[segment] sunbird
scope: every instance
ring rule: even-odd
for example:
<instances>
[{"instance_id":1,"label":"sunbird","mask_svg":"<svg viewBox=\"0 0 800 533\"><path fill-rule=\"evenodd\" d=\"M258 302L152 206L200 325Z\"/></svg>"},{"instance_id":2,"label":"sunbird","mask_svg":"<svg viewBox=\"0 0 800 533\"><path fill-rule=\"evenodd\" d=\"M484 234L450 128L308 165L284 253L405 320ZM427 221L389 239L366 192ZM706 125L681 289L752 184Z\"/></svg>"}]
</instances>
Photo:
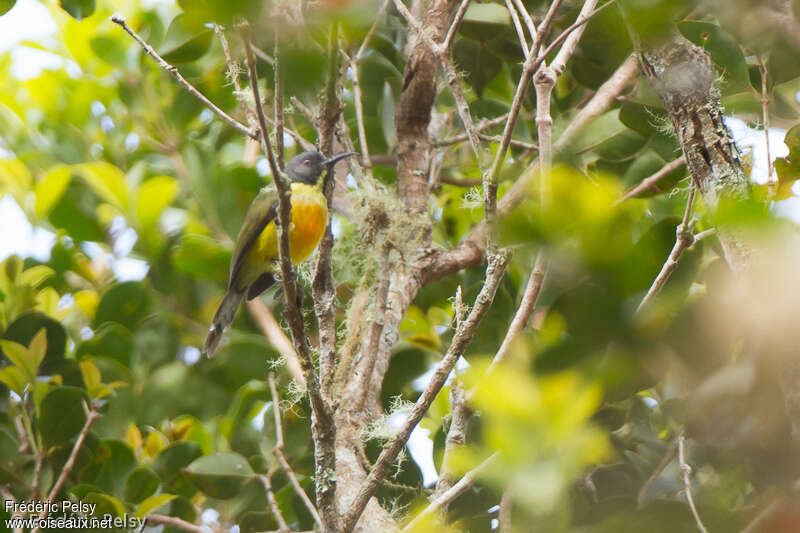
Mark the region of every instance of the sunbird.
<instances>
[{"instance_id":1,"label":"sunbird","mask_svg":"<svg viewBox=\"0 0 800 533\"><path fill-rule=\"evenodd\" d=\"M251 300L270 288L275 282L275 273L279 256L277 227L279 223L277 215L278 201L274 186L263 187L249 207L244 222L236 240L231 261L227 291L214 316L203 350L210 358L215 353L224 330L231 324L243 298ZM328 225L328 207L323 191L325 170L332 167L337 162L356 153L350 151L327 158L318 151L306 151L289 160L285 170L291 182L291 211L290 248L291 262L296 265L310 256L321 240Z\"/></svg>"}]
</instances>

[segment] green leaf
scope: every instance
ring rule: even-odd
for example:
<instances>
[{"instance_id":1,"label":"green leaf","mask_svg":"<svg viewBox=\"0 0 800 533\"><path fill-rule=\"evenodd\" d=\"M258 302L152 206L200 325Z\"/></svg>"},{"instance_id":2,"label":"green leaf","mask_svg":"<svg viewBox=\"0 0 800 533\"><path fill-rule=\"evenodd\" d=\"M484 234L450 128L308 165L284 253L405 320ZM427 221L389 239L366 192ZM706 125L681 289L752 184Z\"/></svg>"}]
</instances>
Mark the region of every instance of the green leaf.
<instances>
[{"instance_id":1,"label":"green leaf","mask_svg":"<svg viewBox=\"0 0 800 533\"><path fill-rule=\"evenodd\" d=\"M6 340L0 340L0 347L8 359L18 368L23 372L23 376L27 384L33 382L36 377L37 370L36 359L27 347L15 342Z\"/></svg>"},{"instance_id":2,"label":"green leaf","mask_svg":"<svg viewBox=\"0 0 800 533\"><path fill-rule=\"evenodd\" d=\"M44 265L36 265L22 272L19 278L18 282L23 285L27 285L33 288L37 288L46 280L55 274L55 273L51 267Z\"/></svg>"},{"instance_id":3,"label":"green leaf","mask_svg":"<svg viewBox=\"0 0 800 533\"><path fill-rule=\"evenodd\" d=\"M47 349L47 332L45 328L41 328L34 336L29 345L29 350L33 358L34 363L34 367L38 369L39 365L41 364L45 357Z\"/></svg>"},{"instance_id":4,"label":"green leaf","mask_svg":"<svg viewBox=\"0 0 800 533\"><path fill-rule=\"evenodd\" d=\"M175 17L167 30L165 40L160 51L163 58L170 63L181 63L194 61L205 55L211 45L213 34L212 30L190 20L184 13Z\"/></svg>"},{"instance_id":5,"label":"green leaf","mask_svg":"<svg viewBox=\"0 0 800 533\"><path fill-rule=\"evenodd\" d=\"M173 255L173 260L177 268L186 274L222 283L227 281L231 252L220 245L219 241L203 235L186 235Z\"/></svg>"},{"instance_id":6,"label":"green leaf","mask_svg":"<svg viewBox=\"0 0 800 533\"><path fill-rule=\"evenodd\" d=\"M30 381L27 379L26 372L17 366L8 366L0 369L0 382L4 383L7 387L18 395L22 397L26 386Z\"/></svg>"},{"instance_id":7,"label":"green leaf","mask_svg":"<svg viewBox=\"0 0 800 533\"><path fill-rule=\"evenodd\" d=\"M150 514L150 512L162 506L176 498L178 495L168 494L159 494L150 497L143 501L136 509L135 516L139 518L143 518Z\"/></svg>"},{"instance_id":8,"label":"green leaf","mask_svg":"<svg viewBox=\"0 0 800 533\"><path fill-rule=\"evenodd\" d=\"M471 3L468 8L465 14L459 30L460 34L471 39L482 41L487 41L497 36L502 31L504 27L510 25L511 20L507 9L498 4L492 3Z\"/></svg>"},{"instance_id":9,"label":"green leaf","mask_svg":"<svg viewBox=\"0 0 800 533\"><path fill-rule=\"evenodd\" d=\"M740 83L749 85L749 76L745 57L737 41L728 33L717 25L707 22L693 20L680 22L678 26L682 34L695 44L702 47L708 51L712 59L719 69Z\"/></svg>"},{"instance_id":10,"label":"green leaf","mask_svg":"<svg viewBox=\"0 0 800 533\"><path fill-rule=\"evenodd\" d=\"M125 179L125 175L118 167L106 162L92 162L79 165L76 167L79 173L98 195L104 200L123 211L127 209L129 201L128 189Z\"/></svg>"},{"instance_id":11,"label":"green leaf","mask_svg":"<svg viewBox=\"0 0 800 533\"><path fill-rule=\"evenodd\" d=\"M54 206L59 201L66 190L71 178L71 168L65 165L58 165L51 168L37 184L34 189L35 201L34 206L34 210L37 216L43 218L47 217Z\"/></svg>"},{"instance_id":12,"label":"green leaf","mask_svg":"<svg viewBox=\"0 0 800 533\"><path fill-rule=\"evenodd\" d=\"M110 395L112 391L109 387L102 383L102 377L98 368L89 360L84 360L79 363L85 386L90 397L96 399Z\"/></svg>"},{"instance_id":13,"label":"green leaf","mask_svg":"<svg viewBox=\"0 0 800 533\"><path fill-rule=\"evenodd\" d=\"M120 324L111 322L101 326L95 333L94 337L79 344L76 351L75 357L79 360L89 355L96 357L107 357L127 367L130 363L131 355L133 348L133 343L129 330Z\"/></svg>"},{"instance_id":14,"label":"green leaf","mask_svg":"<svg viewBox=\"0 0 800 533\"><path fill-rule=\"evenodd\" d=\"M169 176L157 176L146 181L140 186L137 194L136 211L137 218L140 224L144 228L149 229L154 227L164 209L171 204L178 192L178 185L175 179Z\"/></svg>"},{"instance_id":15,"label":"green leaf","mask_svg":"<svg viewBox=\"0 0 800 533\"><path fill-rule=\"evenodd\" d=\"M130 281L116 284L103 295L96 311L94 324L99 325L109 322L116 322L133 331L136 327L147 315L149 308L149 297L146 289L141 282Z\"/></svg>"},{"instance_id":16,"label":"green leaf","mask_svg":"<svg viewBox=\"0 0 800 533\"><path fill-rule=\"evenodd\" d=\"M61 7L74 18L79 21L93 14L95 10L95 0L60 0Z\"/></svg>"},{"instance_id":17,"label":"green leaf","mask_svg":"<svg viewBox=\"0 0 800 533\"><path fill-rule=\"evenodd\" d=\"M473 41L468 39L458 39L454 45L453 50L453 57L458 69L466 72L467 76L466 80L474 90L478 98L482 98L483 90L502 69L502 60L493 54L485 43Z\"/></svg>"},{"instance_id":18,"label":"green leaf","mask_svg":"<svg viewBox=\"0 0 800 533\"><path fill-rule=\"evenodd\" d=\"M20 199L29 191L33 182L33 178L30 172L23 162L17 159L0 159L0 191L6 189L16 198Z\"/></svg>"},{"instance_id":19,"label":"green leaf","mask_svg":"<svg viewBox=\"0 0 800 533\"><path fill-rule=\"evenodd\" d=\"M39 431L45 443L49 446L65 443L77 435L85 423L86 417L84 412L83 403L87 398L85 391L76 387L62 386L52 389L43 399L41 405L41 414L38 421Z\"/></svg>"},{"instance_id":20,"label":"green leaf","mask_svg":"<svg viewBox=\"0 0 800 533\"><path fill-rule=\"evenodd\" d=\"M1 16L9 11L13 8L16 3L16 0L0 0L0 16Z\"/></svg>"},{"instance_id":21,"label":"green leaf","mask_svg":"<svg viewBox=\"0 0 800 533\"><path fill-rule=\"evenodd\" d=\"M57 370L63 362L66 348L66 331L62 324L39 312L30 312L20 316L10 325L4 334L4 338L25 345L29 345L35 336L42 328L46 328L46 351L41 369L44 375Z\"/></svg>"},{"instance_id":22,"label":"green leaf","mask_svg":"<svg viewBox=\"0 0 800 533\"><path fill-rule=\"evenodd\" d=\"M244 485L254 474L250 466L244 457L235 453L219 453L214 455L207 455L196 460L184 471L195 486L204 493L211 497L219 499L227 499L235 497Z\"/></svg>"},{"instance_id":23,"label":"green leaf","mask_svg":"<svg viewBox=\"0 0 800 533\"><path fill-rule=\"evenodd\" d=\"M148 498L155 493L161 483L161 480L156 472L151 468L147 466L139 466L130 473L125 483L124 492L124 499L129 502L134 503L138 503Z\"/></svg>"},{"instance_id":24,"label":"green leaf","mask_svg":"<svg viewBox=\"0 0 800 533\"><path fill-rule=\"evenodd\" d=\"M160 476L163 481L168 481L176 475L183 468L202 455L199 445L190 441L177 441L170 444L160 451L159 455L154 460L152 466L156 473Z\"/></svg>"},{"instance_id":25,"label":"green leaf","mask_svg":"<svg viewBox=\"0 0 800 533\"><path fill-rule=\"evenodd\" d=\"M107 494L93 492L86 495L82 501L91 504L96 504L93 516L102 517L106 515L110 515L118 517L124 516L126 511L124 505L116 498Z\"/></svg>"},{"instance_id":26,"label":"green leaf","mask_svg":"<svg viewBox=\"0 0 800 533\"><path fill-rule=\"evenodd\" d=\"M101 35L90 39L89 44L92 51L101 59L110 65L116 67L121 67L125 64L126 56L126 52L124 47L119 40L110 36Z\"/></svg>"}]
</instances>

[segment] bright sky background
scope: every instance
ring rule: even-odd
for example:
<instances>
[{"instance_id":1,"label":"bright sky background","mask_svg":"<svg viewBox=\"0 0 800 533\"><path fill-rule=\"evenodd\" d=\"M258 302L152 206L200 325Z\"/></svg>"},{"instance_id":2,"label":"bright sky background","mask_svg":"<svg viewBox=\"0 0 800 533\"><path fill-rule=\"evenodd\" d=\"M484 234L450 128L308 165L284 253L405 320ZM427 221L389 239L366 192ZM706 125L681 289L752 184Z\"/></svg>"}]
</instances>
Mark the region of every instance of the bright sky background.
<instances>
[{"instance_id":1,"label":"bright sky background","mask_svg":"<svg viewBox=\"0 0 800 533\"><path fill-rule=\"evenodd\" d=\"M33 78L43 69L61 68L64 64L58 56L18 44L24 41L35 41L47 45L57 30L47 8L36 0L18 0L14 8L0 18L0 54L9 52L13 60L13 74L19 78ZM12 254L39 259L45 261L49 258L50 250L55 241L55 235L46 229L32 227L22 210L10 196L0 199L0 226L2 233L0 240L0 261ZM106 253L98 244L87 244L83 250L94 260L109 262L119 280L140 280L147 274L147 263L129 256L136 241L136 233L119 218L112 228L118 236L113 254ZM753 153L753 180L759 183L766 182L767 164L764 132L747 127L743 120L731 118L726 120L739 147L743 149L750 147ZM433 483L437 477L432 458L433 445L427 430L418 427L412 434L409 444L411 455L422 471L425 485ZM791 198L779 203L776 209L779 214L800 222L800 198ZM784 130L770 129L770 144L773 158L788 155L788 149L783 142ZM422 391L429 378L430 372L415 382L415 387ZM142 4L173 3L168 0L148 0ZM402 418L394 417L389 421L393 425L402 423ZM0 157L9 155L0 146ZM461 360L458 368L466 366L466 362Z\"/></svg>"}]
</instances>

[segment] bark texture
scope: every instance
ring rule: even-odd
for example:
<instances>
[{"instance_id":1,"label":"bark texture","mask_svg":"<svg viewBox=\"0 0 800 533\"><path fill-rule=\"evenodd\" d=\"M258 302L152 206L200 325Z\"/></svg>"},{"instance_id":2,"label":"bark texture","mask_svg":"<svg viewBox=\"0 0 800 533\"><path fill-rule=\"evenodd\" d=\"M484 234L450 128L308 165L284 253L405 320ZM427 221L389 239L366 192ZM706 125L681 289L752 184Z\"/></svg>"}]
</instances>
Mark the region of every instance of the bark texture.
<instances>
[{"instance_id":1,"label":"bark texture","mask_svg":"<svg viewBox=\"0 0 800 533\"><path fill-rule=\"evenodd\" d=\"M640 55L640 67L665 105L685 157L687 166L707 205L714 211L724 200L742 201L750 197L749 181L729 130L723 121L723 110L718 92L714 85L715 71L710 57L706 51L678 35L674 36L660 46L643 51ZM719 234L728 263L734 271L743 271L747 266L751 252L750 248L732 229L722 229Z\"/></svg>"}]
</instances>

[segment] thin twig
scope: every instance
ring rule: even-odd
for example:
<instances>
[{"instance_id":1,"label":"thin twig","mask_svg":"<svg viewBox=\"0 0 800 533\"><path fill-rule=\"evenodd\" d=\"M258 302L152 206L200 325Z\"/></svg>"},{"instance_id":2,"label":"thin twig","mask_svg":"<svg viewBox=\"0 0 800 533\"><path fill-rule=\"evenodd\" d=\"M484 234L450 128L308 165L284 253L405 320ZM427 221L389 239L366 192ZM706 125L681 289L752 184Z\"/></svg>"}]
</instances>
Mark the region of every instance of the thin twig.
<instances>
[{"instance_id":1,"label":"thin twig","mask_svg":"<svg viewBox=\"0 0 800 533\"><path fill-rule=\"evenodd\" d=\"M391 266L389 262L389 257L391 249L389 245L385 244L381 253L380 266L380 281L376 293L373 313L374 315L370 329L367 344L363 352L359 370L358 385L359 395L356 405L358 411L363 409L369 390L381 335L384 331L389 287Z\"/></svg>"},{"instance_id":2,"label":"thin twig","mask_svg":"<svg viewBox=\"0 0 800 533\"><path fill-rule=\"evenodd\" d=\"M535 22L528 11L526 7L521 0L513 0L513 2L523 19L529 32L531 40L534 41L538 33ZM526 58L530 53L537 54L539 50L533 50L531 51L527 51Z\"/></svg>"},{"instance_id":3,"label":"thin twig","mask_svg":"<svg viewBox=\"0 0 800 533\"><path fill-rule=\"evenodd\" d=\"M524 57L527 60L529 56L529 50L525 35L520 20L519 15L511 0L505 0L506 7L510 15L522 49Z\"/></svg>"},{"instance_id":4,"label":"thin twig","mask_svg":"<svg viewBox=\"0 0 800 533\"><path fill-rule=\"evenodd\" d=\"M742 529L740 533L757 533L767 531L765 527L769 522L778 513L783 509L783 506L780 499L775 499L766 506Z\"/></svg>"},{"instance_id":5,"label":"thin twig","mask_svg":"<svg viewBox=\"0 0 800 533\"><path fill-rule=\"evenodd\" d=\"M475 130L479 133L490 128L504 123L508 118L509 115L505 114L489 120L484 119L475 126ZM440 140L432 142L432 146L439 147L447 146L459 143L468 140L468 133L464 133Z\"/></svg>"},{"instance_id":6,"label":"thin twig","mask_svg":"<svg viewBox=\"0 0 800 533\"><path fill-rule=\"evenodd\" d=\"M684 215L676 230L676 241L666 261L645 296L640 303L634 314L638 314L650 300L658 294L666 283L673 271L677 268L679 259L684 251L695 243L695 238L691 230L690 217L696 190L697 189L693 181L690 188Z\"/></svg>"},{"instance_id":7,"label":"thin twig","mask_svg":"<svg viewBox=\"0 0 800 533\"><path fill-rule=\"evenodd\" d=\"M274 48L274 61L273 65L274 73L274 79L273 96L274 100L273 107L276 150L278 166L282 172L285 168L284 161L284 123L283 100L283 92L281 80L281 68L279 59L280 33L281 24L279 19L280 15L277 14L273 22L274 26L273 28L275 41Z\"/></svg>"},{"instance_id":8,"label":"thin twig","mask_svg":"<svg viewBox=\"0 0 800 533\"><path fill-rule=\"evenodd\" d=\"M499 457L499 453L495 452L475 468L466 473L461 479L448 490L435 499L431 503L403 528L403 532L410 531L426 517L438 511L461 495L475 483L479 475L487 468Z\"/></svg>"},{"instance_id":9,"label":"thin twig","mask_svg":"<svg viewBox=\"0 0 800 533\"><path fill-rule=\"evenodd\" d=\"M684 492L687 498L688 503L699 530L703 533L708 533L699 515L694 500L691 485L691 479L692 467L686 462L685 453L685 439L684 435L680 435L678 439L678 456L681 475L684 486Z\"/></svg>"},{"instance_id":10,"label":"thin twig","mask_svg":"<svg viewBox=\"0 0 800 533\"><path fill-rule=\"evenodd\" d=\"M762 120L764 129L766 152L768 166L767 179L767 183L769 190L771 196L775 194L778 180L773 177L773 173L774 167L771 155L769 134L770 122L768 107L770 101L767 81L767 68L762 55L758 54L758 63L761 80L761 90L760 99L762 110Z\"/></svg>"},{"instance_id":11,"label":"thin twig","mask_svg":"<svg viewBox=\"0 0 800 533\"><path fill-rule=\"evenodd\" d=\"M269 308L261 300L256 298L247 302L247 307L250 314L263 334L267 339L272 347L276 349L286 361L286 367L290 375L294 381L301 385L305 386L305 379L293 345L291 341L286 335Z\"/></svg>"},{"instance_id":12,"label":"thin twig","mask_svg":"<svg viewBox=\"0 0 800 533\"><path fill-rule=\"evenodd\" d=\"M276 444L273 451L296 494L301 499L314 520L318 528L322 530L322 522L319 513L300 484L283 451L284 443L284 439L280 411L280 400L275 382L274 373L270 373L268 377L268 381L273 403L273 411L276 434Z\"/></svg>"},{"instance_id":13,"label":"thin twig","mask_svg":"<svg viewBox=\"0 0 800 533\"><path fill-rule=\"evenodd\" d=\"M452 455L456 449L463 447L466 440L467 425L472 412L468 406L464 389L458 380L454 378L451 382L450 391L450 424L445 441L445 448L442 460L440 474L436 484L434 499L448 491L456 482L455 473L452 467ZM446 512L446 508L442 510Z\"/></svg>"},{"instance_id":14,"label":"thin twig","mask_svg":"<svg viewBox=\"0 0 800 533\"><path fill-rule=\"evenodd\" d=\"M527 327L539 297L548 266L544 254L540 251L537 256L535 263L527 283L521 302L507 331L502 343L489 367L489 371L497 365L502 363L507 358L514 341Z\"/></svg>"},{"instance_id":15,"label":"thin twig","mask_svg":"<svg viewBox=\"0 0 800 533\"><path fill-rule=\"evenodd\" d=\"M506 490L502 495L499 507L498 517L499 533L512 533L513 529L512 513L513 511L513 501L509 490Z\"/></svg>"},{"instance_id":16,"label":"thin twig","mask_svg":"<svg viewBox=\"0 0 800 533\"><path fill-rule=\"evenodd\" d=\"M271 474L261 475L259 477L264 487L269 507L278 524L279 528L278 533L287 533L291 531L279 507L271 485Z\"/></svg>"},{"instance_id":17,"label":"thin twig","mask_svg":"<svg viewBox=\"0 0 800 533\"><path fill-rule=\"evenodd\" d=\"M332 271L333 238L330 218L326 230L318 247L317 263L312 281L312 296L319 334L319 347L320 389L323 397L330 405L332 401L332 389L335 370L336 346L335 305L336 294ZM334 22L331 26L328 42L328 59L326 87L314 122L317 126L320 150L324 153L332 153L336 126L344 107L339 97L338 84L340 77L338 73L338 24ZM323 184L323 192L327 205L331 206L335 182L335 168L328 168ZM330 499L328 507L332 513L336 511L332 493L326 493L326 498Z\"/></svg>"},{"instance_id":18,"label":"thin twig","mask_svg":"<svg viewBox=\"0 0 800 533\"><path fill-rule=\"evenodd\" d=\"M209 533L209 529L204 527L198 526L182 519L181 518L157 514L149 514L146 518L147 523L154 525L160 525L172 527L194 533Z\"/></svg>"},{"instance_id":19,"label":"thin twig","mask_svg":"<svg viewBox=\"0 0 800 533\"><path fill-rule=\"evenodd\" d=\"M429 384L420 396L397 434L384 448L350 506L342 517L342 532L349 533L353 530L361 514L400 452L404 447L411 433L427 411L434 399L445 382L456 362L472 339L483 317L490 307L504 274L509 258L507 253L499 253L490 257L486 273L486 280L467 318L456 331L450 346L434 372Z\"/></svg>"},{"instance_id":20,"label":"thin twig","mask_svg":"<svg viewBox=\"0 0 800 533\"><path fill-rule=\"evenodd\" d=\"M448 53L452 45L456 31L458 28L465 15L471 0L463 0L459 7L444 39L440 46L439 55Z\"/></svg>"},{"instance_id":21,"label":"thin twig","mask_svg":"<svg viewBox=\"0 0 800 533\"><path fill-rule=\"evenodd\" d=\"M637 496L637 506L641 509L644 505L651 486L652 486L677 453L678 447L674 445L671 445L653 472L640 489Z\"/></svg>"},{"instance_id":22,"label":"thin twig","mask_svg":"<svg viewBox=\"0 0 800 533\"><path fill-rule=\"evenodd\" d=\"M657 190L656 185L659 181L674 171L682 167L685 163L685 155L681 156L665 165L659 170L650 176L644 179L638 184L625 193L622 197L617 200L614 205L617 205L627 200L638 196L648 190Z\"/></svg>"},{"instance_id":23,"label":"thin twig","mask_svg":"<svg viewBox=\"0 0 800 533\"><path fill-rule=\"evenodd\" d=\"M168 63L145 41L133 30L128 26L125 18L120 15L113 15L110 20L119 25L141 45L146 54L154 58L161 68L173 75L178 82L182 86L228 124L243 134L254 139L258 139L258 133L238 121L226 113L212 102L182 76L177 68Z\"/></svg>"},{"instance_id":24,"label":"thin twig","mask_svg":"<svg viewBox=\"0 0 800 533\"><path fill-rule=\"evenodd\" d=\"M94 401L90 409L84 401L83 406L86 418L85 422L79 434L68 458L64 464L57 480L48 494L44 508L38 516L40 523L48 514L51 506L50 505L55 499L73 468L79 452L88 434L91 427L101 416L98 410L98 406ZM33 533L38 532L40 528L38 524L33 530Z\"/></svg>"}]
</instances>

